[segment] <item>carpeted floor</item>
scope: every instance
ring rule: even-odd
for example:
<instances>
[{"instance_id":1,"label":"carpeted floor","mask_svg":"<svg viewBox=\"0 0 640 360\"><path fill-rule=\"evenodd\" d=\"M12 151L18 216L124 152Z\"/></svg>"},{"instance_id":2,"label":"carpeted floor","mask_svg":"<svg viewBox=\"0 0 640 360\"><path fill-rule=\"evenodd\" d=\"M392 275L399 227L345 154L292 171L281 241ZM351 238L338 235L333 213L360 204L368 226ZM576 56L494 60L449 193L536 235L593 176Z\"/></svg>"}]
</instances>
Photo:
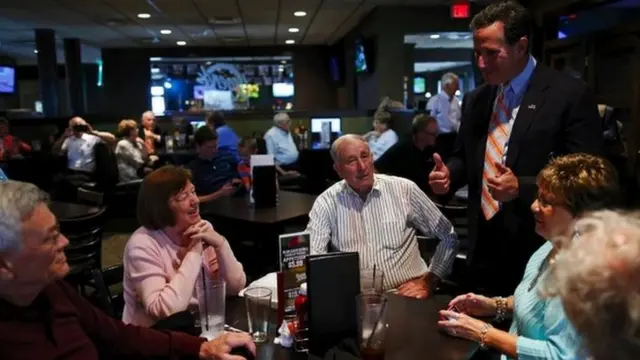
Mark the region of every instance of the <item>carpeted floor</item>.
<instances>
[{"instance_id":1,"label":"carpeted floor","mask_svg":"<svg viewBox=\"0 0 640 360\"><path fill-rule=\"evenodd\" d=\"M111 266L121 264L122 262L124 248L131 234L129 233L105 233L103 239L102 260L103 268L107 268Z\"/></svg>"}]
</instances>

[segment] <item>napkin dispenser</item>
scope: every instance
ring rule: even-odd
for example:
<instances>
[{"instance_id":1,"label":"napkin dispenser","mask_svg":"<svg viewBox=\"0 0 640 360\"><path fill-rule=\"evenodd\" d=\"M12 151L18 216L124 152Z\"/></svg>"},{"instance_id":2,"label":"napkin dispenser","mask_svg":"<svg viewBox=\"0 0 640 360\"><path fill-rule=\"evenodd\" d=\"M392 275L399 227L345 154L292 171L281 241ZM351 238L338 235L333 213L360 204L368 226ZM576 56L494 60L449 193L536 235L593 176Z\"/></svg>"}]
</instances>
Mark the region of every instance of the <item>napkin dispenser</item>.
<instances>
[{"instance_id":1,"label":"napkin dispenser","mask_svg":"<svg viewBox=\"0 0 640 360\"><path fill-rule=\"evenodd\" d=\"M309 342L309 353L321 357L330 349L347 339L357 339L358 329L356 306L356 298L360 291L359 264L359 256L357 252L343 252L308 256L306 271L307 275Z\"/></svg>"},{"instance_id":2,"label":"napkin dispenser","mask_svg":"<svg viewBox=\"0 0 640 360\"><path fill-rule=\"evenodd\" d=\"M277 199L276 176L276 170L275 166L255 166L252 168L253 186L252 194L254 201L254 206L257 208L272 208L276 206Z\"/></svg>"}]
</instances>

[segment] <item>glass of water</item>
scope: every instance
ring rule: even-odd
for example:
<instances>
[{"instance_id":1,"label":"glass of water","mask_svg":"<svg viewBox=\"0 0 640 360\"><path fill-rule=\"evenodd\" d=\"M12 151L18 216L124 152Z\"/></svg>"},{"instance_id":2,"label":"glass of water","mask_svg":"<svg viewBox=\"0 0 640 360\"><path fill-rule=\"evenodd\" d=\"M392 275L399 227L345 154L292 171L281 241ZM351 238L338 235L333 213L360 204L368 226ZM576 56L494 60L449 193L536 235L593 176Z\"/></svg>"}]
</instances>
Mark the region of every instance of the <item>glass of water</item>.
<instances>
[{"instance_id":1,"label":"glass of water","mask_svg":"<svg viewBox=\"0 0 640 360\"><path fill-rule=\"evenodd\" d=\"M272 292L270 289L262 287L255 287L246 290L244 295L245 297L247 313L249 332L252 337L254 342L263 342L267 340L268 336L268 327L271 309L271 302Z\"/></svg>"},{"instance_id":2,"label":"glass of water","mask_svg":"<svg viewBox=\"0 0 640 360\"><path fill-rule=\"evenodd\" d=\"M375 294L382 294L384 290L384 273L381 269L377 268L374 271L374 268L365 268L360 270L360 277L361 293L364 294L374 293Z\"/></svg>"},{"instance_id":3,"label":"glass of water","mask_svg":"<svg viewBox=\"0 0 640 360\"><path fill-rule=\"evenodd\" d=\"M224 281L213 279L208 275L202 276L203 272L199 278L196 285L196 293L198 300L198 310L201 330L202 332L201 336L211 340L220 334L224 332L225 318L225 309L226 287Z\"/></svg>"}]
</instances>

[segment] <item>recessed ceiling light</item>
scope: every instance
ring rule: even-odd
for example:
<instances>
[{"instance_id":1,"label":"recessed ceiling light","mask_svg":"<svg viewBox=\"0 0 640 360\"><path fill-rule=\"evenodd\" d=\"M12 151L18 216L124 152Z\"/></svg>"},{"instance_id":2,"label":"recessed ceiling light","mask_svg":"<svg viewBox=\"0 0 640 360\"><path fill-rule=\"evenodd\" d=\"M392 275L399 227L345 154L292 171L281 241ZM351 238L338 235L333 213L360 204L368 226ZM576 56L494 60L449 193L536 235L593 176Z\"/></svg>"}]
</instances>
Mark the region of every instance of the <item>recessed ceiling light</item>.
<instances>
[{"instance_id":1,"label":"recessed ceiling light","mask_svg":"<svg viewBox=\"0 0 640 360\"><path fill-rule=\"evenodd\" d=\"M179 46L185 46L187 44L186 41L178 41L175 43Z\"/></svg>"},{"instance_id":2,"label":"recessed ceiling light","mask_svg":"<svg viewBox=\"0 0 640 360\"><path fill-rule=\"evenodd\" d=\"M295 40L289 39L284 42L287 44L293 44L296 42L294 41Z\"/></svg>"},{"instance_id":3,"label":"recessed ceiling light","mask_svg":"<svg viewBox=\"0 0 640 360\"><path fill-rule=\"evenodd\" d=\"M299 28L290 28L287 30L291 33L298 33L300 31Z\"/></svg>"},{"instance_id":4,"label":"recessed ceiling light","mask_svg":"<svg viewBox=\"0 0 640 360\"><path fill-rule=\"evenodd\" d=\"M32 51L36 54L38 54L38 50L37 49Z\"/></svg>"},{"instance_id":5,"label":"recessed ceiling light","mask_svg":"<svg viewBox=\"0 0 640 360\"><path fill-rule=\"evenodd\" d=\"M139 13L138 15L137 13L137 17L141 19L148 19L152 16L148 13Z\"/></svg>"},{"instance_id":6,"label":"recessed ceiling light","mask_svg":"<svg viewBox=\"0 0 640 360\"><path fill-rule=\"evenodd\" d=\"M307 15L308 14L304 11L295 11L294 14L294 16L299 17L303 17Z\"/></svg>"},{"instance_id":7,"label":"recessed ceiling light","mask_svg":"<svg viewBox=\"0 0 640 360\"><path fill-rule=\"evenodd\" d=\"M440 37L440 35L438 34L431 34L430 37L432 39L439 39Z\"/></svg>"},{"instance_id":8,"label":"recessed ceiling light","mask_svg":"<svg viewBox=\"0 0 640 360\"><path fill-rule=\"evenodd\" d=\"M173 32L169 29L163 29L159 31L161 32L159 33L166 35L168 35L172 33Z\"/></svg>"}]
</instances>

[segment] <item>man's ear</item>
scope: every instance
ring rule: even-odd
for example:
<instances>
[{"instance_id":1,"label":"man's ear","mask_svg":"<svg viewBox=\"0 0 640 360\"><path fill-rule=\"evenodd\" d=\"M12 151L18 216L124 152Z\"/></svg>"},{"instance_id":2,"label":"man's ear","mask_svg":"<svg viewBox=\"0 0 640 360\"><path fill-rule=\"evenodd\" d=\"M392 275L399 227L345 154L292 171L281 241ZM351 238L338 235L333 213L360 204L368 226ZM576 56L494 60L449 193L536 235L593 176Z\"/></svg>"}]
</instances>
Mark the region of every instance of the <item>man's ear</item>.
<instances>
[{"instance_id":1,"label":"man's ear","mask_svg":"<svg viewBox=\"0 0 640 360\"><path fill-rule=\"evenodd\" d=\"M15 279L15 275L13 271L13 267L11 263L4 256L0 255L0 280L2 281L6 281Z\"/></svg>"},{"instance_id":2,"label":"man's ear","mask_svg":"<svg viewBox=\"0 0 640 360\"><path fill-rule=\"evenodd\" d=\"M522 54L524 54L528 53L529 43L529 38L527 37L522 37L516 44L517 51Z\"/></svg>"}]
</instances>

